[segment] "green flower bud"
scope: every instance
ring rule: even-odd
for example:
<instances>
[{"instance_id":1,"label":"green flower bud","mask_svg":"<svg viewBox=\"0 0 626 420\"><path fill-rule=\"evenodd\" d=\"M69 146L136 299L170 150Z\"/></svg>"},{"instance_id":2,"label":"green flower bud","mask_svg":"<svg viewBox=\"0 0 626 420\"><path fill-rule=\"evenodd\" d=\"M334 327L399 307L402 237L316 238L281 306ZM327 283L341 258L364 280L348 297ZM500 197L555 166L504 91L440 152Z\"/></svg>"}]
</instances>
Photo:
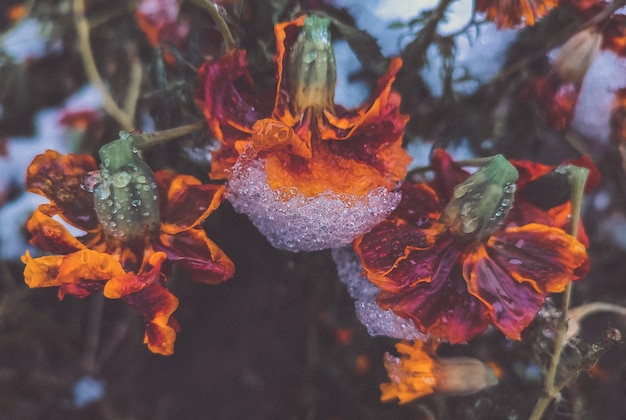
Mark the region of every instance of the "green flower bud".
<instances>
[{"instance_id":1,"label":"green flower bud","mask_svg":"<svg viewBox=\"0 0 626 420\"><path fill-rule=\"evenodd\" d=\"M473 174L460 184L455 187L452 198L445 208L440 218L440 222L445 223L455 235L474 241L479 241L488 237L499 228L512 207L516 187L515 182L518 178L518 173L514 166L501 155L495 155L488 164Z\"/></svg>"},{"instance_id":2,"label":"green flower bud","mask_svg":"<svg viewBox=\"0 0 626 420\"><path fill-rule=\"evenodd\" d=\"M308 109L319 111L325 109L334 109L334 96L336 81L336 66L329 28L330 20L319 16L309 16L305 18L304 26L293 46L288 65L288 87L294 109L297 114L301 114Z\"/></svg>"},{"instance_id":3,"label":"green flower bud","mask_svg":"<svg viewBox=\"0 0 626 420\"><path fill-rule=\"evenodd\" d=\"M119 139L103 146L99 152L101 162L99 174L93 191L96 214L102 225L107 237L128 241L158 234L160 227L158 192L154 174L150 168L138 155L130 134L122 132Z\"/></svg>"}]
</instances>

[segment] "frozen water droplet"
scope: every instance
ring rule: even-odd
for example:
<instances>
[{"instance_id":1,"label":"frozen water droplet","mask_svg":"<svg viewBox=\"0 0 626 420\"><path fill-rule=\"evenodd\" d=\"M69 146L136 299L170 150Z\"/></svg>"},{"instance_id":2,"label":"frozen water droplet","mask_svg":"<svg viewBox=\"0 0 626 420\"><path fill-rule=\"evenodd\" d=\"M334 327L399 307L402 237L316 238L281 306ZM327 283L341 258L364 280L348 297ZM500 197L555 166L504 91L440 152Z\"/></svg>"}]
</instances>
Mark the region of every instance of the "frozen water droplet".
<instances>
[{"instance_id":1,"label":"frozen water droplet","mask_svg":"<svg viewBox=\"0 0 626 420\"><path fill-rule=\"evenodd\" d=\"M105 160L104 158L103 165L104 163L104 167L108 168L110 165L110 160L111 159L107 158Z\"/></svg>"},{"instance_id":2,"label":"frozen water droplet","mask_svg":"<svg viewBox=\"0 0 626 420\"><path fill-rule=\"evenodd\" d=\"M98 198L102 200L107 199L111 194L110 188L108 183L104 182L100 183L95 186L93 191L94 193L97 197Z\"/></svg>"},{"instance_id":3,"label":"frozen water droplet","mask_svg":"<svg viewBox=\"0 0 626 420\"><path fill-rule=\"evenodd\" d=\"M126 187L130 182L132 178L131 174L127 171L121 170L113 175L111 178L111 182L115 187L120 188Z\"/></svg>"},{"instance_id":4,"label":"frozen water droplet","mask_svg":"<svg viewBox=\"0 0 626 420\"><path fill-rule=\"evenodd\" d=\"M135 199L131 201L131 205L134 207L139 207L137 206L141 205L141 200L137 199Z\"/></svg>"}]
</instances>

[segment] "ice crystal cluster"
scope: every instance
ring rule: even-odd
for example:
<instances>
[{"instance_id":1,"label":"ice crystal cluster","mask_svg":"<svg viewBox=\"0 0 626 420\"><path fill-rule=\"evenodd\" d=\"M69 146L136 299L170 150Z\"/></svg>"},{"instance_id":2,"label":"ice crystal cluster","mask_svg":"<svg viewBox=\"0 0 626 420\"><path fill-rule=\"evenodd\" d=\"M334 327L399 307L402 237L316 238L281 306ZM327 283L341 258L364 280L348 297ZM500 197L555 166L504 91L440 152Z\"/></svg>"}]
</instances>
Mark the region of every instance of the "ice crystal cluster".
<instances>
[{"instance_id":1,"label":"ice crystal cluster","mask_svg":"<svg viewBox=\"0 0 626 420\"><path fill-rule=\"evenodd\" d=\"M380 289L369 281L366 277L362 275L363 269L358 257L350 246L332 250L333 258L336 264L339 278L347 287L348 293L355 301L355 307L358 318L367 328L369 335L376 336L380 335L400 339L413 340L425 338L412 321L398 316L391 310L382 310L375 301L375 299Z\"/></svg>"},{"instance_id":2,"label":"ice crystal cluster","mask_svg":"<svg viewBox=\"0 0 626 420\"><path fill-rule=\"evenodd\" d=\"M395 209L401 198L400 192L389 191L384 187L376 188L366 195L361 196L328 192L311 197L307 197L297 192L274 190L268 184L264 167L265 161L243 154L233 168L228 182L229 190L226 197L232 204L236 211L247 215L258 229L274 247L291 251L315 251L330 248L337 248L349 243L357 237L369 231Z\"/></svg>"}]
</instances>

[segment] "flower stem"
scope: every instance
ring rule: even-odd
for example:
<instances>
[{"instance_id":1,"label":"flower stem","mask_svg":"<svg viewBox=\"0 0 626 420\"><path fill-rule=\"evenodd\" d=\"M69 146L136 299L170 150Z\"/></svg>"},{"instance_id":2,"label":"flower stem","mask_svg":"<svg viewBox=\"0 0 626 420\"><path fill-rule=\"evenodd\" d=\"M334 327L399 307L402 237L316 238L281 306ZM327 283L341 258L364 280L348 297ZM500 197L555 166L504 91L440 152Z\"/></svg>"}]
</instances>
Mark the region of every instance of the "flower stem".
<instances>
[{"instance_id":1,"label":"flower stem","mask_svg":"<svg viewBox=\"0 0 626 420\"><path fill-rule=\"evenodd\" d=\"M566 384L568 382L563 382L557 385L555 383L562 354L563 344L567 334L567 321L569 317L568 312L571 300L572 290L572 283L568 283L563 294L562 307L563 317L558 328L557 334L555 339L552 357L548 371L544 380L544 385L543 392L530 415L529 420L539 420L547 408L555 397ZM569 230L570 235L576 238L578 233L584 188L589 172L587 168L578 167L573 165L567 165L557 169L556 171L567 175L571 188L571 202L572 210Z\"/></svg>"},{"instance_id":2,"label":"flower stem","mask_svg":"<svg viewBox=\"0 0 626 420\"><path fill-rule=\"evenodd\" d=\"M88 79L99 91L102 96L104 110L125 130L132 130L134 127L132 115L134 114L135 103L126 106L127 110L122 110L113 99L108 91L104 82L97 69L89 39L90 29L89 23L85 15L85 7L84 0L73 0L73 7L74 19L78 40L78 47ZM136 74L136 62L131 65L132 71L131 80L137 79Z\"/></svg>"},{"instance_id":3,"label":"flower stem","mask_svg":"<svg viewBox=\"0 0 626 420\"><path fill-rule=\"evenodd\" d=\"M173 128L152 133L123 133L129 136L133 139L133 146L139 149L143 149L175 139L192 133L200 130L206 126L205 121L198 121L193 123Z\"/></svg>"},{"instance_id":4,"label":"flower stem","mask_svg":"<svg viewBox=\"0 0 626 420\"><path fill-rule=\"evenodd\" d=\"M225 48L226 51L230 51L237 48L237 44L221 12L221 7L209 0L191 0L192 3L205 10L210 16L216 24L224 40Z\"/></svg>"}]
</instances>

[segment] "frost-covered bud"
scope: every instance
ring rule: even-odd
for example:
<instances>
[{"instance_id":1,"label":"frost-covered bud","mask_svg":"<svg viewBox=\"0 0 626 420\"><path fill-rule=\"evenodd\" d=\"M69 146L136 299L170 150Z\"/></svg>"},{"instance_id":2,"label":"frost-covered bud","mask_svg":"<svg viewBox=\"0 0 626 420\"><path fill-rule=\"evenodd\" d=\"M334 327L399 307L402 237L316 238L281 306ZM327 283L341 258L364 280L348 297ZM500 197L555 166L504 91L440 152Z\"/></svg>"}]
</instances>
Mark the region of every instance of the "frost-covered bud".
<instances>
[{"instance_id":1,"label":"frost-covered bud","mask_svg":"<svg viewBox=\"0 0 626 420\"><path fill-rule=\"evenodd\" d=\"M472 241L479 241L488 237L499 228L512 207L516 187L515 182L518 178L518 173L514 166L501 155L495 155L489 163L454 188L453 196L441 214L440 222L448 226L452 233Z\"/></svg>"},{"instance_id":2,"label":"frost-covered bud","mask_svg":"<svg viewBox=\"0 0 626 420\"><path fill-rule=\"evenodd\" d=\"M133 144L132 136L122 132L119 139L103 146L99 152L101 160L100 169L94 189L94 200L96 213L102 225L107 237L123 240L130 240L137 239L158 234L160 227L158 192L154 174L148 165L137 155L137 151Z\"/></svg>"},{"instance_id":3,"label":"frost-covered bud","mask_svg":"<svg viewBox=\"0 0 626 420\"><path fill-rule=\"evenodd\" d=\"M563 79L564 81L575 83L579 85L581 84L587 72L594 60L602 44L602 35L593 28L590 28L579 32L574 35L563 45L554 62L554 68Z\"/></svg>"},{"instance_id":4,"label":"frost-covered bud","mask_svg":"<svg viewBox=\"0 0 626 420\"><path fill-rule=\"evenodd\" d=\"M334 94L336 82L336 67L329 27L331 20L317 16L307 16L303 28L297 40L293 46L288 65L288 87L294 109L297 114L301 114L308 109L319 111L325 109L334 109Z\"/></svg>"}]
</instances>

